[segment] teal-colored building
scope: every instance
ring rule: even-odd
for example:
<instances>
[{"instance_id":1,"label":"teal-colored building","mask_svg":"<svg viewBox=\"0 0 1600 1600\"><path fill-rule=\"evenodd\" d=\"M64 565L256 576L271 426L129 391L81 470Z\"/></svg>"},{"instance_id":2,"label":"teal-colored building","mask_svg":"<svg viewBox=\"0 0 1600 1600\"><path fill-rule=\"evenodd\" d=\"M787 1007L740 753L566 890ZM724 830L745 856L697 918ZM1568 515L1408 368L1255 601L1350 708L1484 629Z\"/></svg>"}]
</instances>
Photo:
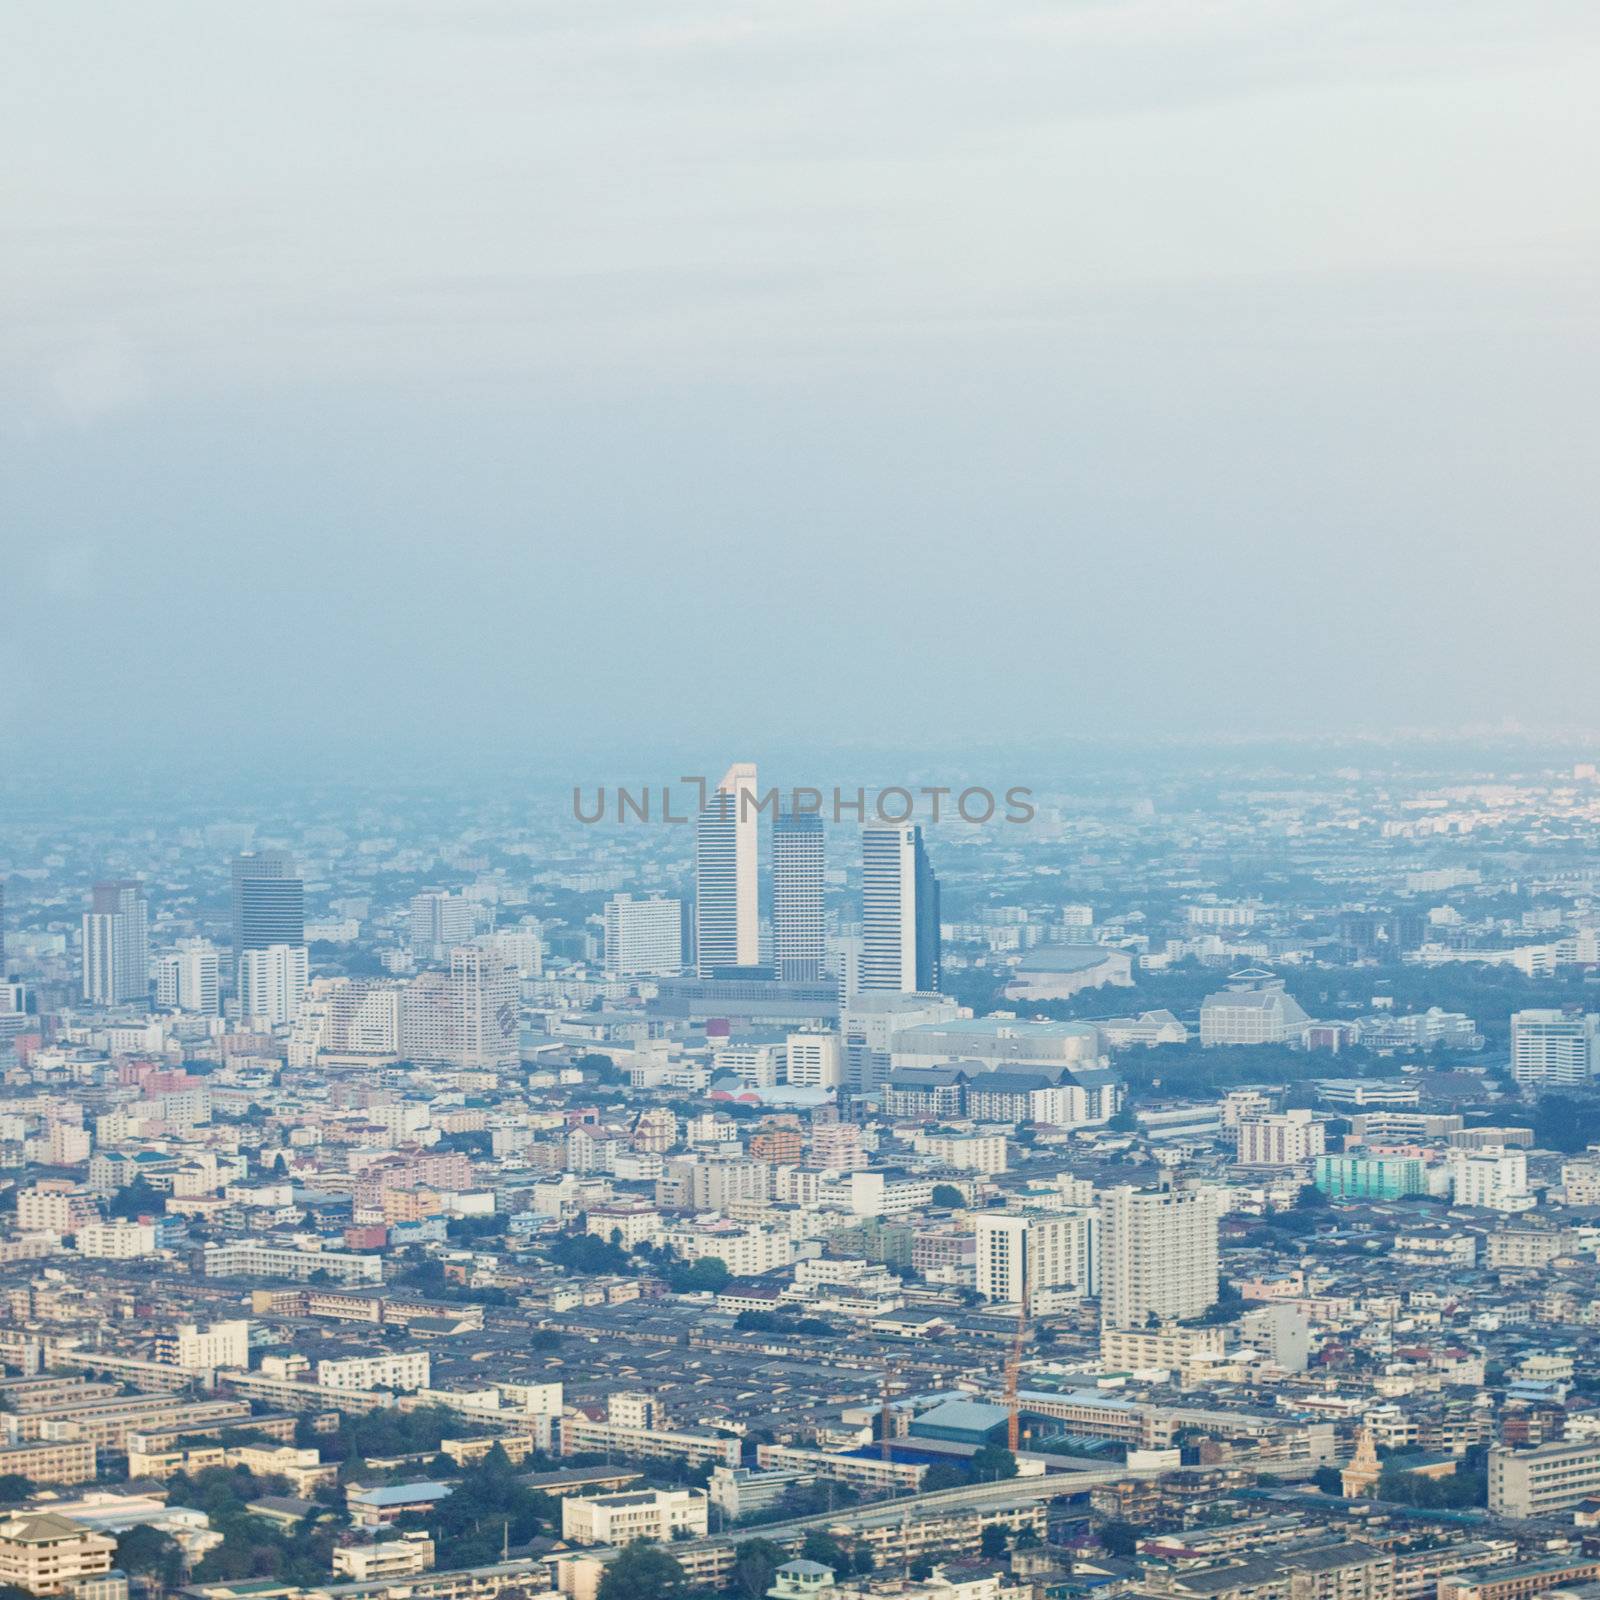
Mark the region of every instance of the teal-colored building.
<instances>
[{"instance_id":1,"label":"teal-colored building","mask_svg":"<svg viewBox=\"0 0 1600 1600\"><path fill-rule=\"evenodd\" d=\"M1417 1157L1396 1156L1323 1155L1315 1159L1313 1178L1315 1187L1333 1199L1395 1199L1406 1195L1427 1193L1427 1180L1423 1161Z\"/></svg>"}]
</instances>

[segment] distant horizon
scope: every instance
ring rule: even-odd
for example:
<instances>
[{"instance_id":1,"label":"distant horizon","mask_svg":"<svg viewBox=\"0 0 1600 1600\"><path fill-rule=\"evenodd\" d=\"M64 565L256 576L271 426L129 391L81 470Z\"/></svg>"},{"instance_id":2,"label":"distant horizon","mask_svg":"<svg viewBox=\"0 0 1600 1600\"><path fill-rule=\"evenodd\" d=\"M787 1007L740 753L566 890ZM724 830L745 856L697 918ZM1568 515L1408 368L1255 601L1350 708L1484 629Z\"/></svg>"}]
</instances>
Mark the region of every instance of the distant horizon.
<instances>
[{"instance_id":1,"label":"distant horizon","mask_svg":"<svg viewBox=\"0 0 1600 1600\"><path fill-rule=\"evenodd\" d=\"M1582 206L1600 133L1594 8L1564 0L1194 6L1191 0L920 8L889 0L752 9L723 0L633 0L616 7L450 4L97 8L23 1L0 16L0 106L8 153L0 295L0 749L47 743L96 759L261 764L257 751L334 765L429 750L468 765L509 740L579 758L735 746L769 728L803 749L946 750L1041 740L1220 741L1313 731L1591 725L1599 676L1596 219Z\"/></svg>"}]
</instances>

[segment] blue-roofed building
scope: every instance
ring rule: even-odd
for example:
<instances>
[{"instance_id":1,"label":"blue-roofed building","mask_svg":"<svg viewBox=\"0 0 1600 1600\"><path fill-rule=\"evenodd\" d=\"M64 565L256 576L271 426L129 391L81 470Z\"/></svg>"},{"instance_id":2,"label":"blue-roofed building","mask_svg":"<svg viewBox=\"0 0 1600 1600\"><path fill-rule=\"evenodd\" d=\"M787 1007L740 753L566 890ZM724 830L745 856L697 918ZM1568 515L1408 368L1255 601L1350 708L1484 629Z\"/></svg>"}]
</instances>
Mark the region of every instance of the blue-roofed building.
<instances>
[{"instance_id":1,"label":"blue-roofed building","mask_svg":"<svg viewBox=\"0 0 1600 1600\"><path fill-rule=\"evenodd\" d=\"M356 1526L369 1528L390 1525L407 1512L425 1512L453 1493L453 1486L447 1483L427 1480L407 1483L374 1486L366 1489L351 1488L347 1494L347 1505Z\"/></svg>"},{"instance_id":2,"label":"blue-roofed building","mask_svg":"<svg viewBox=\"0 0 1600 1600\"><path fill-rule=\"evenodd\" d=\"M943 1440L978 1447L1005 1440L1010 1413L1005 1407L981 1401L957 1399L944 1402L921 1414L909 1426L909 1437Z\"/></svg>"}]
</instances>

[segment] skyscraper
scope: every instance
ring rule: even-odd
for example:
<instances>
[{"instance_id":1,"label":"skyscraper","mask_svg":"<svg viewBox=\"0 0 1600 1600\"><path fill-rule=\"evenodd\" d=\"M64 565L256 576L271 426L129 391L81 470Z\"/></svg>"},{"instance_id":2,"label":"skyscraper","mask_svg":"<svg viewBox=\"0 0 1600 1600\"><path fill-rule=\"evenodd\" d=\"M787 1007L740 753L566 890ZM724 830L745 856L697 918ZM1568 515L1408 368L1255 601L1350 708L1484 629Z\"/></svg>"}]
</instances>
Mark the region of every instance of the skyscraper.
<instances>
[{"instance_id":1,"label":"skyscraper","mask_svg":"<svg viewBox=\"0 0 1600 1600\"><path fill-rule=\"evenodd\" d=\"M236 964L243 952L279 944L297 946L305 944L304 888L292 855L280 850L241 853L233 862L232 877L233 958Z\"/></svg>"},{"instance_id":2,"label":"skyscraper","mask_svg":"<svg viewBox=\"0 0 1600 1600\"><path fill-rule=\"evenodd\" d=\"M148 1000L149 980L148 915L143 886L135 879L94 885L90 911L83 916L83 995L87 1001L105 1005Z\"/></svg>"},{"instance_id":3,"label":"skyscraper","mask_svg":"<svg viewBox=\"0 0 1600 1600\"><path fill-rule=\"evenodd\" d=\"M823 827L820 815L783 813L775 821L772 834L772 947L774 976L780 981L814 981L823 977L825 954L823 906L825 856Z\"/></svg>"},{"instance_id":4,"label":"skyscraper","mask_svg":"<svg viewBox=\"0 0 1600 1600\"><path fill-rule=\"evenodd\" d=\"M406 988L400 1010L401 1052L415 1062L446 1065L464 1069L515 1067L520 1059L519 1020L519 981L515 970L492 950L470 944L450 951L449 970L420 973Z\"/></svg>"},{"instance_id":5,"label":"skyscraper","mask_svg":"<svg viewBox=\"0 0 1600 1600\"><path fill-rule=\"evenodd\" d=\"M1147 1190L1123 1185L1100 1194L1101 1237L1100 1270L1102 1327L1142 1329L1152 1316L1160 1323L1202 1315L1216 1301L1218 1284L1218 1214L1214 1197L1207 1189Z\"/></svg>"},{"instance_id":6,"label":"skyscraper","mask_svg":"<svg viewBox=\"0 0 1600 1600\"><path fill-rule=\"evenodd\" d=\"M757 774L755 764L739 763L730 767L697 818L695 922L697 973L705 979L734 968L753 969L760 964L758 881L758 818L755 810Z\"/></svg>"},{"instance_id":7,"label":"skyscraper","mask_svg":"<svg viewBox=\"0 0 1600 1600\"><path fill-rule=\"evenodd\" d=\"M862 991L937 992L940 982L939 887L927 857L920 826L872 826L863 831L862 884L862 943L860 982Z\"/></svg>"}]
</instances>

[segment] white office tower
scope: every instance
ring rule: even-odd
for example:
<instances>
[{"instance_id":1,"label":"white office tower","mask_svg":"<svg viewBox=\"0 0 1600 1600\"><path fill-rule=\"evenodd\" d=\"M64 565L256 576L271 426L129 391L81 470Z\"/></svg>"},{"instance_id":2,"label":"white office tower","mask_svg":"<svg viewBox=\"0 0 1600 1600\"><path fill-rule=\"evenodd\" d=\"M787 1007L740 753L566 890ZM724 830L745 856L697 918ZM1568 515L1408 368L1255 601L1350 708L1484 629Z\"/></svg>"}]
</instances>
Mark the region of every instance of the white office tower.
<instances>
[{"instance_id":1,"label":"white office tower","mask_svg":"<svg viewBox=\"0 0 1600 1600\"><path fill-rule=\"evenodd\" d=\"M476 904L462 895L430 891L415 895L410 902L409 945L414 958L422 962L442 962L450 949L469 942L476 928Z\"/></svg>"},{"instance_id":2,"label":"white office tower","mask_svg":"<svg viewBox=\"0 0 1600 1600\"><path fill-rule=\"evenodd\" d=\"M862 838L862 948L860 983L862 992L930 993L939 989L939 891L924 848L920 826L864 828Z\"/></svg>"},{"instance_id":3,"label":"white office tower","mask_svg":"<svg viewBox=\"0 0 1600 1600\"><path fill-rule=\"evenodd\" d=\"M1100 1270L1102 1326L1141 1330L1154 1317L1158 1323L1202 1315L1216 1301L1218 1282L1218 1210L1210 1189L1144 1190L1123 1186L1100 1192Z\"/></svg>"},{"instance_id":4,"label":"white office tower","mask_svg":"<svg viewBox=\"0 0 1600 1600\"><path fill-rule=\"evenodd\" d=\"M132 1001L146 1003L149 997L148 913L143 886L136 879L94 885L90 910L82 918L82 988L84 1000L106 1006Z\"/></svg>"},{"instance_id":5,"label":"white office tower","mask_svg":"<svg viewBox=\"0 0 1600 1600\"><path fill-rule=\"evenodd\" d=\"M263 1019L271 1028L291 1024L298 1016L306 994L309 978L308 949L303 945L274 944L263 949L242 951L238 965L238 1002L241 1019Z\"/></svg>"},{"instance_id":6,"label":"white office tower","mask_svg":"<svg viewBox=\"0 0 1600 1600\"><path fill-rule=\"evenodd\" d=\"M790 1086L822 1089L833 1093L843 1086L844 1062L842 1039L832 1032L797 1032L788 1034L786 1080Z\"/></svg>"},{"instance_id":7,"label":"white office tower","mask_svg":"<svg viewBox=\"0 0 1600 1600\"><path fill-rule=\"evenodd\" d=\"M761 963L758 892L758 855L757 774L755 764L741 763L731 766L697 817L695 934L698 977L709 978L730 968L753 969Z\"/></svg>"},{"instance_id":8,"label":"white office tower","mask_svg":"<svg viewBox=\"0 0 1600 1600\"><path fill-rule=\"evenodd\" d=\"M216 948L204 939L179 940L175 949L162 955L157 961L156 976L157 1003L162 1007L209 1015L218 1013L220 988L220 956Z\"/></svg>"},{"instance_id":9,"label":"white office tower","mask_svg":"<svg viewBox=\"0 0 1600 1600\"><path fill-rule=\"evenodd\" d=\"M421 973L406 988L401 1009L401 1053L415 1062L471 1069L514 1067L520 1062L519 1017L519 981L515 971L491 951L471 944L449 952L449 970Z\"/></svg>"},{"instance_id":10,"label":"white office tower","mask_svg":"<svg viewBox=\"0 0 1600 1600\"><path fill-rule=\"evenodd\" d=\"M682 905L678 899L655 896L640 900L624 892L607 901L604 908L604 959L606 975L616 977L673 975L681 972L683 964L682 938L683 934Z\"/></svg>"},{"instance_id":11,"label":"white office tower","mask_svg":"<svg viewBox=\"0 0 1600 1600\"><path fill-rule=\"evenodd\" d=\"M825 854L823 825L820 815L783 813L775 820L772 831L772 950L774 978L786 982L814 982L823 977L825 952L824 903Z\"/></svg>"},{"instance_id":12,"label":"white office tower","mask_svg":"<svg viewBox=\"0 0 1600 1600\"><path fill-rule=\"evenodd\" d=\"M1097 1264L1099 1218L1093 1210L1029 1213L980 1214L973 1225L976 1238L976 1289L988 1301L1016 1303L1026 1297L1031 1311L1040 1312L1055 1299L1093 1295L1099 1288Z\"/></svg>"},{"instance_id":13,"label":"white office tower","mask_svg":"<svg viewBox=\"0 0 1600 1600\"><path fill-rule=\"evenodd\" d=\"M1570 1086L1586 1082L1600 1066L1600 1015L1545 1009L1516 1011L1511 1017L1511 1071L1517 1084Z\"/></svg>"},{"instance_id":14,"label":"white office tower","mask_svg":"<svg viewBox=\"0 0 1600 1600\"><path fill-rule=\"evenodd\" d=\"M1527 1189L1527 1160L1525 1150L1491 1146L1476 1150L1452 1149L1448 1156L1453 1204L1510 1213L1532 1209L1537 1199Z\"/></svg>"}]
</instances>

